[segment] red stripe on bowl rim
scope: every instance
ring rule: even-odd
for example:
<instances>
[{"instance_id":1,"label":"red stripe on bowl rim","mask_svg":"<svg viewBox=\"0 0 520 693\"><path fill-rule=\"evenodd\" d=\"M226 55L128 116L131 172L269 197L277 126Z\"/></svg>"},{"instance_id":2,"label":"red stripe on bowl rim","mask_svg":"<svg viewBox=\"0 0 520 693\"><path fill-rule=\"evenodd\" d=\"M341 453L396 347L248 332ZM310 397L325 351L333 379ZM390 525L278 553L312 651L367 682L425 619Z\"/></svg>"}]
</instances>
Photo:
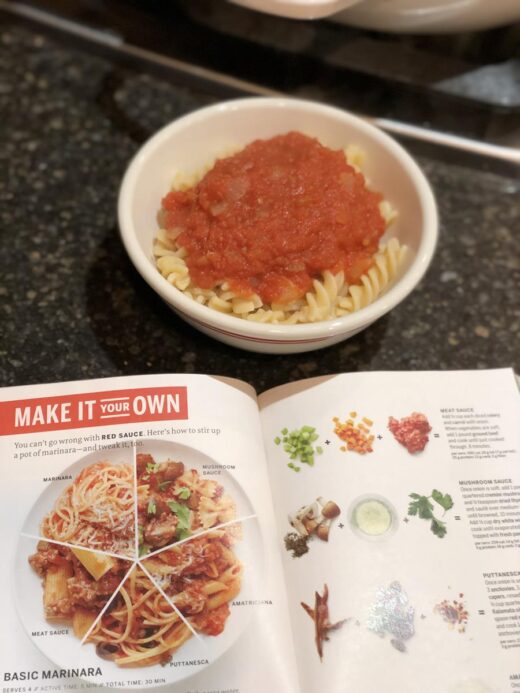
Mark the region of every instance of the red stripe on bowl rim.
<instances>
[{"instance_id":1,"label":"red stripe on bowl rim","mask_svg":"<svg viewBox=\"0 0 520 693\"><path fill-rule=\"evenodd\" d=\"M331 336L322 337L310 339L295 339L291 340L285 339L272 339L261 337L253 337L215 327L186 314L177 308L174 309L189 323L195 323L212 331L231 337L241 340L272 344L299 344L316 343L330 340Z\"/></svg>"}]
</instances>

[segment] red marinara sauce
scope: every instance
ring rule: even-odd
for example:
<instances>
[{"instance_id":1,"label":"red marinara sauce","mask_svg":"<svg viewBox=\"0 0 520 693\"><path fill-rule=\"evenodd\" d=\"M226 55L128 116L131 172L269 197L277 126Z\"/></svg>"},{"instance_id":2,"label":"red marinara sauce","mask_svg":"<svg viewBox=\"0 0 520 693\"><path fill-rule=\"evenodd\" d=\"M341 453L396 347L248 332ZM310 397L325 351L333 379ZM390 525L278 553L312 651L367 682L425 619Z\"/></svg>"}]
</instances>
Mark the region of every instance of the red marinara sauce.
<instances>
[{"instance_id":1,"label":"red marinara sauce","mask_svg":"<svg viewBox=\"0 0 520 693\"><path fill-rule=\"evenodd\" d=\"M386 225L379 210L381 195L368 189L363 175L347 164L344 152L323 147L317 140L295 131L266 140L256 140L235 155L219 160L197 185L187 191L171 191L163 200L164 226L187 252L186 260L193 283L197 286L208 289L226 280L232 290L243 297L257 293L264 303L285 303L301 297L312 287L312 280L320 277L323 270L344 271L347 283L355 283L370 266Z\"/></svg>"}]
</instances>

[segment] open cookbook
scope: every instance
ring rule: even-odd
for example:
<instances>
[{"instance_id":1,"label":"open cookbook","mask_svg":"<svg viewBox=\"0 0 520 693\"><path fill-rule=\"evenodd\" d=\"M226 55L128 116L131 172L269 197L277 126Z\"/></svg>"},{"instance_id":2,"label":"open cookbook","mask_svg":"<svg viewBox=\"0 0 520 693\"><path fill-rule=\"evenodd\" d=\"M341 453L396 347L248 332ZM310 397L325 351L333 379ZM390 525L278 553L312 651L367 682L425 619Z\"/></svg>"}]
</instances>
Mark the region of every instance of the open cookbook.
<instances>
[{"instance_id":1,"label":"open cookbook","mask_svg":"<svg viewBox=\"0 0 520 693\"><path fill-rule=\"evenodd\" d=\"M0 531L4 568L1 572L0 671L3 693L119 688L132 690L162 688L177 693L376 693L509 693L520 690L520 398L512 370L468 372L354 373L299 381L257 395L245 382L202 375L152 375L11 388L0 391Z\"/></svg>"}]
</instances>

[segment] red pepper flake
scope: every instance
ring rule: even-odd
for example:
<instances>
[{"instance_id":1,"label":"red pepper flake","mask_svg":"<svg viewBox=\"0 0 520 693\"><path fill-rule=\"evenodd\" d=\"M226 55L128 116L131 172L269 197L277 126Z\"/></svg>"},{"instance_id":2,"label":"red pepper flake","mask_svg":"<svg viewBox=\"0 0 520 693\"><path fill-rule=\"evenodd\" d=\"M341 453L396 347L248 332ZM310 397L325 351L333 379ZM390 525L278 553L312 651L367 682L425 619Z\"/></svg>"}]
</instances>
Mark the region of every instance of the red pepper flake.
<instances>
[{"instance_id":1,"label":"red pepper flake","mask_svg":"<svg viewBox=\"0 0 520 693\"><path fill-rule=\"evenodd\" d=\"M459 633L464 633L467 625L469 614L463 602L462 601L454 600L450 601L445 599L434 607L434 612L439 614L449 625L451 629L456 628ZM459 595L463 598L463 593Z\"/></svg>"}]
</instances>

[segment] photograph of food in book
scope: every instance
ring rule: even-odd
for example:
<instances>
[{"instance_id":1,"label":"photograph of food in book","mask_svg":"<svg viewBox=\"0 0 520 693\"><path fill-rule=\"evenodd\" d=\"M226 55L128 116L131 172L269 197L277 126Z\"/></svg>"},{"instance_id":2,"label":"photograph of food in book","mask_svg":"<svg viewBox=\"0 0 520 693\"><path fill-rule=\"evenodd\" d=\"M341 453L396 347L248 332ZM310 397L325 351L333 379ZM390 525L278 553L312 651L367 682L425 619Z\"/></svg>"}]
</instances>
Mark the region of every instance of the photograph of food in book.
<instances>
[{"instance_id":1,"label":"photograph of food in book","mask_svg":"<svg viewBox=\"0 0 520 693\"><path fill-rule=\"evenodd\" d=\"M352 373L298 381L259 394L241 381L200 375L170 374L10 388L0 391L1 512L0 531L6 558L1 580L5 617L0 624L4 654L0 663L3 687L62 691L113 687L207 693L218 691L299 693L390 690L405 693L509 693L520 680L520 430L520 397L514 373L506 368L489 371Z\"/></svg>"}]
</instances>

